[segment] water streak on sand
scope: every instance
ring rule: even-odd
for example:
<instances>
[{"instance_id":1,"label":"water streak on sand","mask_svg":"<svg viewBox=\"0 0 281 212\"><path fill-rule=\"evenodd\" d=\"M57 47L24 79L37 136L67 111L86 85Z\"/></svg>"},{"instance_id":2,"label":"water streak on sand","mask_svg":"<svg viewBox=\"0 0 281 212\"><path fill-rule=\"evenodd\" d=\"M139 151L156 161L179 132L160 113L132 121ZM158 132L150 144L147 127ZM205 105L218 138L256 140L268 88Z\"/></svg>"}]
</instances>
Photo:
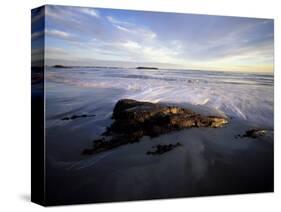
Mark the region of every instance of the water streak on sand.
<instances>
[{"instance_id":1,"label":"water streak on sand","mask_svg":"<svg viewBox=\"0 0 281 212\"><path fill-rule=\"evenodd\" d=\"M108 153L104 153L104 154L93 157L88 158L88 159L76 162L70 162L68 167L65 169L70 170L79 170L91 167L92 166L93 166L101 160L111 155L112 154L114 153L112 152L106 152Z\"/></svg>"},{"instance_id":2,"label":"water streak on sand","mask_svg":"<svg viewBox=\"0 0 281 212\"><path fill-rule=\"evenodd\" d=\"M216 109L219 113L223 113L227 115L256 123L263 123L269 127L273 126L273 75L264 75L245 73L231 73L182 70L146 70L124 69L100 69L91 68L55 69L49 67L47 74L47 82L72 86L78 90L88 89L109 89L107 90L117 89L125 91L117 97L111 97L116 101L123 98L129 98L144 101L158 102L185 103L196 105L204 105L208 107Z\"/></svg>"}]
</instances>

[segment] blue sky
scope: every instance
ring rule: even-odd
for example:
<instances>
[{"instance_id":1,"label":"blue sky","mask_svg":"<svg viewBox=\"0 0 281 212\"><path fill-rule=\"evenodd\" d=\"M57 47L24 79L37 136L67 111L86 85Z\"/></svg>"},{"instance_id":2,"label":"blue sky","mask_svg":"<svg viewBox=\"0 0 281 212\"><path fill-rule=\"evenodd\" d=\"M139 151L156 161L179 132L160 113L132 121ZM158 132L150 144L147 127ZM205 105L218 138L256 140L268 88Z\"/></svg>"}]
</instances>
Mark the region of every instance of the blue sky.
<instances>
[{"instance_id":1,"label":"blue sky","mask_svg":"<svg viewBox=\"0 0 281 212\"><path fill-rule=\"evenodd\" d=\"M272 19L262 19L216 16L169 13L122 10L85 8L81 7L47 6L45 9L45 30L41 23L44 16L44 9L33 12L32 17L33 28L32 33L32 53L36 61L36 54L42 50L42 40L45 33L45 58L48 65L60 64L67 65L94 65L132 67L143 65L155 66L163 68L177 68L207 70L260 72L273 72L274 31Z\"/></svg>"}]
</instances>

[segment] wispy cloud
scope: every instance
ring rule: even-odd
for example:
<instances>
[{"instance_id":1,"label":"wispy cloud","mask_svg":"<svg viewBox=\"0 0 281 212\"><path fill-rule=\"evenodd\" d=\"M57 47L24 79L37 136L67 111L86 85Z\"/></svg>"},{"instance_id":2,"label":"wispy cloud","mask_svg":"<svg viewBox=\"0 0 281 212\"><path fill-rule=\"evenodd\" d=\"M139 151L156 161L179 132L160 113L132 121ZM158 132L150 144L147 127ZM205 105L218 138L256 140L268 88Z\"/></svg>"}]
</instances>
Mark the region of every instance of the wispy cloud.
<instances>
[{"instance_id":1,"label":"wispy cloud","mask_svg":"<svg viewBox=\"0 0 281 212\"><path fill-rule=\"evenodd\" d=\"M51 5L47 5L49 6L45 6L45 15L47 22L50 21L50 22L52 21L57 22L62 24L66 24L69 26L71 26L71 24L78 24L82 23L80 21L79 14L77 11L77 9L73 11L71 8L72 7L63 7Z\"/></svg>"},{"instance_id":2,"label":"wispy cloud","mask_svg":"<svg viewBox=\"0 0 281 212\"><path fill-rule=\"evenodd\" d=\"M273 68L273 21L266 19L255 19L228 17L209 16L176 14L143 12L73 7L48 6L45 10L46 12L46 29L45 33L47 41L47 45L60 48L65 51L58 51L52 53L59 59L78 60L84 63L98 60L117 61L140 63L171 64L175 64L183 68L189 68L227 70L234 70L245 69L252 70L257 69L257 63L262 67L269 67ZM39 30L32 33L32 39L37 39L43 34Z\"/></svg>"},{"instance_id":3,"label":"wispy cloud","mask_svg":"<svg viewBox=\"0 0 281 212\"><path fill-rule=\"evenodd\" d=\"M36 24L34 23L41 19L45 16L44 9L45 8L38 8L34 13L31 18L32 24Z\"/></svg>"},{"instance_id":4,"label":"wispy cloud","mask_svg":"<svg viewBox=\"0 0 281 212\"><path fill-rule=\"evenodd\" d=\"M130 26L135 25L131 23L126 21L122 21L115 18L111 16L108 16L106 17L107 19L110 23L119 25L124 26Z\"/></svg>"},{"instance_id":5,"label":"wispy cloud","mask_svg":"<svg viewBox=\"0 0 281 212\"><path fill-rule=\"evenodd\" d=\"M46 35L52 36L60 38L67 39L71 37L71 35L69 33L62 31L54 29L48 30L50 29L46 29L45 32Z\"/></svg>"},{"instance_id":6,"label":"wispy cloud","mask_svg":"<svg viewBox=\"0 0 281 212\"><path fill-rule=\"evenodd\" d=\"M156 37L156 33L151 30L144 28L146 27L137 26L136 24L125 21L120 20L115 18L111 16L107 16L107 20L116 28L121 31L135 35L143 36L146 39L152 39Z\"/></svg>"},{"instance_id":7,"label":"wispy cloud","mask_svg":"<svg viewBox=\"0 0 281 212\"><path fill-rule=\"evenodd\" d=\"M97 10L90 8L81 8L80 11L85 14L92 16L96 18L100 18L99 12Z\"/></svg>"},{"instance_id":8,"label":"wispy cloud","mask_svg":"<svg viewBox=\"0 0 281 212\"><path fill-rule=\"evenodd\" d=\"M34 40L35 40L40 37L44 35L44 31L36 31L38 32L33 32L31 35L31 39Z\"/></svg>"}]
</instances>

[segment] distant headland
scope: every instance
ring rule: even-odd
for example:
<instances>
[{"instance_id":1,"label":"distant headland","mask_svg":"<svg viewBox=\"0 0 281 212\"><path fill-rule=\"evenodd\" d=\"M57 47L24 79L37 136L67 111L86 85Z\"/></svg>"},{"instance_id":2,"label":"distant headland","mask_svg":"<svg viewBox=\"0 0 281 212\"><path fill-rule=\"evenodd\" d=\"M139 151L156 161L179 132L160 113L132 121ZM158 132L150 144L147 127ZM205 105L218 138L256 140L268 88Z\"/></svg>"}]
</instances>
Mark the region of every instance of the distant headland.
<instances>
[{"instance_id":1,"label":"distant headland","mask_svg":"<svg viewBox=\"0 0 281 212\"><path fill-rule=\"evenodd\" d=\"M59 65L55 65L52 67L57 68L71 68L69 66Z\"/></svg>"},{"instance_id":2,"label":"distant headland","mask_svg":"<svg viewBox=\"0 0 281 212\"><path fill-rule=\"evenodd\" d=\"M103 66L69 66L57 64L55 65L54 65L51 67L58 68L76 68L74 67L79 68L77 67L86 68L104 68L117 69L122 67ZM142 66L137 66L139 67L135 67L135 69L144 69L156 70L160 69L156 67Z\"/></svg>"},{"instance_id":3,"label":"distant headland","mask_svg":"<svg viewBox=\"0 0 281 212\"><path fill-rule=\"evenodd\" d=\"M156 67L148 67L138 66L140 67L136 67L136 69L149 69L158 70L158 68Z\"/></svg>"}]
</instances>

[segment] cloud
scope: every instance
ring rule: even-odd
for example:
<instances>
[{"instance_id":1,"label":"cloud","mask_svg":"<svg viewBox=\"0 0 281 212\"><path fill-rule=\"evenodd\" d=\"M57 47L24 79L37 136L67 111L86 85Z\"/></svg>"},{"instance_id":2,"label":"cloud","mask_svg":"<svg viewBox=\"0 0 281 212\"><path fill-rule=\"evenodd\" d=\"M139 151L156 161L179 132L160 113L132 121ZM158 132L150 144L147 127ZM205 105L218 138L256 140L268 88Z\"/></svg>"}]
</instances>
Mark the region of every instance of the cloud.
<instances>
[{"instance_id":1,"label":"cloud","mask_svg":"<svg viewBox=\"0 0 281 212\"><path fill-rule=\"evenodd\" d=\"M47 53L51 53L60 54L58 53L64 54L68 54L63 48L55 47L46 47L45 50Z\"/></svg>"},{"instance_id":2,"label":"cloud","mask_svg":"<svg viewBox=\"0 0 281 212\"><path fill-rule=\"evenodd\" d=\"M140 49L141 47L139 43L132 41L127 41L127 42L120 44L122 45L126 48L131 49Z\"/></svg>"},{"instance_id":3,"label":"cloud","mask_svg":"<svg viewBox=\"0 0 281 212\"><path fill-rule=\"evenodd\" d=\"M35 57L39 55L41 56L44 55L44 48L33 48L32 47L31 51L32 57L36 56Z\"/></svg>"},{"instance_id":4,"label":"cloud","mask_svg":"<svg viewBox=\"0 0 281 212\"><path fill-rule=\"evenodd\" d=\"M55 8L58 8L54 6L46 6L45 9L45 16L46 16L56 19L63 19L63 18L62 14L57 11L59 10Z\"/></svg>"},{"instance_id":5,"label":"cloud","mask_svg":"<svg viewBox=\"0 0 281 212\"><path fill-rule=\"evenodd\" d=\"M64 31L55 29L46 29L43 31L39 31L33 32L31 36L32 40L35 40L45 35L45 38L49 36L55 38L64 40L69 41L74 41L78 42L76 37L74 35Z\"/></svg>"},{"instance_id":6,"label":"cloud","mask_svg":"<svg viewBox=\"0 0 281 212\"><path fill-rule=\"evenodd\" d=\"M44 60L44 49L42 48L32 48L31 51L31 61L32 65L34 65L39 62Z\"/></svg>"},{"instance_id":7,"label":"cloud","mask_svg":"<svg viewBox=\"0 0 281 212\"><path fill-rule=\"evenodd\" d=\"M117 25L114 24L114 28L115 27L120 30L126 32L130 33L134 33L136 31L132 30L128 29L128 28Z\"/></svg>"},{"instance_id":8,"label":"cloud","mask_svg":"<svg viewBox=\"0 0 281 212\"><path fill-rule=\"evenodd\" d=\"M93 37L97 37L102 40L109 39L113 37L118 37L105 26L105 20L100 16L100 12L97 10L89 8L71 7L58 6L48 5L46 8L46 27L49 29L59 29L63 31L74 34L77 39L85 40L89 40L93 38ZM72 41L76 38L71 38ZM96 18L99 16L101 18Z\"/></svg>"},{"instance_id":9,"label":"cloud","mask_svg":"<svg viewBox=\"0 0 281 212\"><path fill-rule=\"evenodd\" d=\"M96 18L100 18L99 12L97 10L90 8L81 8L80 11L85 14L89 15Z\"/></svg>"},{"instance_id":10,"label":"cloud","mask_svg":"<svg viewBox=\"0 0 281 212\"><path fill-rule=\"evenodd\" d=\"M32 12L32 16L31 20L32 24L36 24L34 23L36 22L45 16L44 9L42 8L37 8L39 9L34 9Z\"/></svg>"},{"instance_id":11,"label":"cloud","mask_svg":"<svg viewBox=\"0 0 281 212\"><path fill-rule=\"evenodd\" d=\"M107 19L110 23L119 25L124 26L132 26L135 25L131 23L126 21L122 21L115 18L111 16L108 16L106 17Z\"/></svg>"},{"instance_id":12,"label":"cloud","mask_svg":"<svg viewBox=\"0 0 281 212\"><path fill-rule=\"evenodd\" d=\"M47 56L53 55L58 55L60 56L70 54L62 48L54 47L47 47L45 48L33 48L31 49L31 53L33 56L38 55L44 55L44 51Z\"/></svg>"},{"instance_id":13,"label":"cloud","mask_svg":"<svg viewBox=\"0 0 281 212\"><path fill-rule=\"evenodd\" d=\"M222 62L236 65L239 63L258 63L258 61L263 61L268 63L272 63L273 53L273 39L270 37L271 33L266 31L265 30L263 25L273 23L269 21L259 21L255 19L250 21L247 19L242 21L236 26L229 27L230 23L224 24L227 26L218 25L214 25L218 28L213 28L214 26L208 30L191 39L182 40L171 41L170 48L178 51L179 53L178 57L185 58L187 66L188 68L188 63L196 64L197 67L201 64L211 64L218 63L222 64ZM164 46L170 46L167 42ZM195 34L197 33L194 28Z\"/></svg>"},{"instance_id":14,"label":"cloud","mask_svg":"<svg viewBox=\"0 0 281 212\"><path fill-rule=\"evenodd\" d=\"M141 36L144 39L153 39L156 37L156 33L144 27L138 26L136 24L129 22L120 20L115 18L111 16L107 16L107 20L116 28L121 31L125 33L129 33L129 35Z\"/></svg>"},{"instance_id":15,"label":"cloud","mask_svg":"<svg viewBox=\"0 0 281 212\"><path fill-rule=\"evenodd\" d=\"M53 36L59 38L67 39L71 37L71 35L69 33L62 31L54 29L51 30L47 29L46 28L45 33L46 35Z\"/></svg>"},{"instance_id":16,"label":"cloud","mask_svg":"<svg viewBox=\"0 0 281 212\"><path fill-rule=\"evenodd\" d=\"M56 47L49 47L45 48L45 59L47 63L49 61L47 60L54 59L67 60L74 56L75 57L75 55L73 55L73 54L66 51L62 48Z\"/></svg>"},{"instance_id":17,"label":"cloud","mask_svg":"<svg viewBox=\"0 0 281 212\"><path fill-rule=\"evenodd\" d=\"M73 7L63 7L52 5L48 5L46 6L45 7L45 16L47 19L45 20L51 19L55 22L66 24L66 26L70 26L74 24L81 24L79 14L75 11L78 9L70 9Z\"/></svg>"},{"instance_id":18,"label":"cloud","mask_svg":"<svg viewBox=\"0 0 281 212\"><path fill-rule=\"evenodd\" d=\"M40 37L44 35L44 31L36 31L38 32L33 32L31 35L31 39L34 40L35 40Z\"/></svg>"},{"instance_id":19,"label":"cloud","mask_svg":"<svg viewBox=\"0 0 281 212\"><path fill-rule=\"evenodd\" d=\"M114 25L116 28L124 32L140 36L142 36L142 38L147 39L154 39L156 37L156 33L150 30L145 29L143 28L135 27L127 28L122 26L116 25Z\"/></svg>"},{"instance_id":20,"label":"cloud","mask_svg":"<svg viewBox=\"0 0 281 212\"><path fill-rule=\"evenodd\" d=\"M139 63L139 62L146 63L144 62L167 63L173 63L184 64L185 61L181 58L179 58L180 52L172 48L167 47L162 45L155 41L153 44L149 43L142 42L142 43L135 41L131 40L127 40L123 42L98 42L95 40L84 45L86 46L80 46L81 50L80 51L80 55L84 55L87 51L89 56L90 53L93 58L103 60L124 60L133 61Z\"/></svg>"},{"instance_id":21,"label":"cloud","mask_svg":"<svg viewBox=\"0 0 281 212\"><path fill-rule=\"evenodd\" d=\"M221 69L224 67L230 68L249 67L262 62L264 68L264 64L273 64L273 28L271 20L224 17L166 14L144 12L122 11L99 9L68 7L46 6L47 27L46 34L48 38L48 44L66 49L69 51L67 55L61 51L52 52L56 57L70 60L79 59L84 62L90 59L134 62L137 63L163 63L176 64L184 68L202 68L207 69L212 68ZM43 32L34 32L31 37L35 39L41 36ZM62 40L59 43L54 38Z\"/></svg>"}]
</instances>

